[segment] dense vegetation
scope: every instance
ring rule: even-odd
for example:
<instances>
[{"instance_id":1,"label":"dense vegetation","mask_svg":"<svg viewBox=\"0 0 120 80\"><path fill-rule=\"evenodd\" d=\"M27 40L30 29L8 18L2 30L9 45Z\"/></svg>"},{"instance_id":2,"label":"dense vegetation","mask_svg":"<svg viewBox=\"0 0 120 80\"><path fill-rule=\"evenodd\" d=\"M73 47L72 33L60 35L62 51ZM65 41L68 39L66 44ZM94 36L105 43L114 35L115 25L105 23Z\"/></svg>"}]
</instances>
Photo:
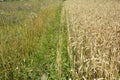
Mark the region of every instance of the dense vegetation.
<instances>
[{"instance_id":1,"label":"dense vegetation","mask_svg":"<svg viewBox=\"0 0 120 80\"><path fill-rule=\"evenodd\" d=\"M60 17L62 5L62 1L58 0L50 0L49 2L47 1L40 1L30 2L32 1L24 2L8 2L0 3L0 52L0 79L9 80L15 80L13 79L22 80L40 80L42 76L48 78L48 80L51 80L60 78L60 74L57 74L59 70L55 69L57 68L59 63L57 62L59 57L59 55L57 58L58 49L61 44L58 43L60 35L64 37L66 37L66 31L62 32L61 31L62 26L60 26ZM64 63L62 65L63 67L63 71L66 73L61 75L65 80L69 74L67 66L67 58L63 58ZM66 57L66 38L64 38L62 41L64 44L61 48L64 54L62 57Z\"/></svg>"},{"instance_id":2,"label":"dense vegetation","mask_svg":"<svg viewBox=\"0 0 120 80\"><path fill-rule=\"evenodd\" d=\"M119 80L120 78L120 28L119 24L120 18L119 19L120 9L119 1L115 0L116 1L110 0L98 0L100 1L94 0L5 0L2 2L0 2L0 80Z\"/></svg>"},{"instance_id":3,"label":"dense vegetation","mask_svg":"<svg viewBox=\"0 0 120 80\"><path fill-rule=\"evenodd\" d=\"M68 0L65 2L65 6L64 8L66 16L67 27L68 35L68 54L70 58L70 60L71 72L73 80L120 80L120 14L120 1L114 0Z\"/></svg>"}]
</instances>

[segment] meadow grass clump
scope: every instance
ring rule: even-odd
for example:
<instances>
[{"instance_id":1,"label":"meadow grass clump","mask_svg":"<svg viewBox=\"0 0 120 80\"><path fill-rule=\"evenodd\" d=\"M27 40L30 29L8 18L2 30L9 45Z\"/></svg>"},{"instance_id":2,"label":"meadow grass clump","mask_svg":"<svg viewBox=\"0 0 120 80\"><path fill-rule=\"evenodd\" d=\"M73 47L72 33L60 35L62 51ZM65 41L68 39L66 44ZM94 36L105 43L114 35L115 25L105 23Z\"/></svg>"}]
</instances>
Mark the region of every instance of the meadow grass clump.
<instances>
[{"instance_id":1,"label":"meadow grass clump","mask_svg":"<svg viewBox=\"0 0 120 80\"><path fill-rule=\"evenodd\" d=\"M58 77L56 67L57 46L58 44L59 39L58 37L60 33L60 21L61 1L58 1L53 0L49 1L41 1L35 2L37 1L30 2L24 1L26 2L6 2L0 3L0 50L0 79L11 80L17 79L18 80L40 80L42 76L43 76L50 80L57 79L58 79Z\"/></svg>"},{"instance_id":2,"label":"meadow grass clump","mask_svg":"<svg viewBox=\"0 0 120 80\"><path fill-rule=\"evenodd\" d=\"M67 48L68 46L68 53L70 61L71 71L71 75L72 75L71 79L76 80L119 80L120 78L120 60L119 37L120 19L118 18L120 11L119 1L107 0L98 0L100 1L92 0L68 0L66 1L65 2L64 7L66 18L67 27L68 41Z\"/></svg>"}]
</instances>

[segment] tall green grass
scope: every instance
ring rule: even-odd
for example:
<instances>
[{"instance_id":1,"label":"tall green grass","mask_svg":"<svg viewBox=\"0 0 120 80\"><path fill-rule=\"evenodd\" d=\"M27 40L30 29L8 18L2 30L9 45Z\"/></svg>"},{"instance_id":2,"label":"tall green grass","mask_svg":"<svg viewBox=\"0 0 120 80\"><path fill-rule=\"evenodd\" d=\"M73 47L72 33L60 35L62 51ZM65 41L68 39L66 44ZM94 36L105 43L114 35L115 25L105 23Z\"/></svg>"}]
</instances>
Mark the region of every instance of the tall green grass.
<instances>
[{"instance_id":1,"label":"tall green grass","mask_svg":"<svg viewBox=\"0 0 120 80\"><path fill-rule=\"evenodd\" d=\"M61 26L60 23L60 19L61 11L62 5L61 7L62 2L60 1L51 0L48 2L49 1L33 2L8 2L0 3L0 52L0 79L5 80L40 80L42 76L44 76L49 80L61 79L59 78L63 76L63 79L68 79L69 75L69 65L66 63L69 63L66 57L67 50L66 49L66 32L62 30L65 26ZM60 71L62 72L59 77L57 67L58 69L57 62L57 52L59 44L58 44L60 37L59 39L60 34L63 37L61 49L62 49L62 54L61 58L63 59L61 64L63 68Z\"/></svg>"}]
</instances>

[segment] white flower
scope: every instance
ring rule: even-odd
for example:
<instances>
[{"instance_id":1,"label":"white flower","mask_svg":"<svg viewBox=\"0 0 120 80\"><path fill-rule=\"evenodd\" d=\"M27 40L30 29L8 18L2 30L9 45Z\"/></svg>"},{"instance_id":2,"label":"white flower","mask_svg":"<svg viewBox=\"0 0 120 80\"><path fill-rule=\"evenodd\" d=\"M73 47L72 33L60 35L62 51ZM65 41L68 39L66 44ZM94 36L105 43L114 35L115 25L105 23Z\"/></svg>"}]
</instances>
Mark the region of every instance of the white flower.
<instances>
[{"instance_id":1,"label":"white flower","mask_svg":"<svg viewBox=\"0 0 120 80\"><path fill-rule=\"evenodd\" d=\"M72 80L70 77L69 80Z\"/></svg>"}]
</instances>

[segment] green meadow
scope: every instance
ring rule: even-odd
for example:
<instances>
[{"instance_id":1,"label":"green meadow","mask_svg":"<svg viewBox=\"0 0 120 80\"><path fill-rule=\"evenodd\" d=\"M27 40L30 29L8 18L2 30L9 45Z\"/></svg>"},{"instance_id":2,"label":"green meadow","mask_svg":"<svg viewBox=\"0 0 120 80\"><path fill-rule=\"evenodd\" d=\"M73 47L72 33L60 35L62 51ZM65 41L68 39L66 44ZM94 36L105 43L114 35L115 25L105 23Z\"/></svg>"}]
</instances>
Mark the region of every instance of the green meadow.
<instances>
[{"instance_id":1,"label":"green meadow","mask_svg":"<svg viewBox=\"0 0 120 80\"><path fill-rule=\"evenodd\" d=\"M60 23L60 18L62 6L63 1L59 0L52 0L46 1L48 0L42 1L43 0L39 1L22 1L0 2L0 80L41 80L43 76L44 77L49 80L58 80L62 75L64 79L67 79L69 71L68 72L69 68L67 68L67 64L68 62L67 58L64 58L61 66L63 66L63 70L64 74L58 74L59 70L58 65L59 65L57 57L58 58L62 56L57 55L59 47L61 50L62 48L62 53L67 53L66 52L66 38L63 39L61 44L60 43L59 45L60 37L61 36L66 37L66 32L62 30L65 26L61 26ZM66 57L66 54L64 54L62 57ZM62 43L63 45L61 46Z\"/></svg>"}]
</instances>

